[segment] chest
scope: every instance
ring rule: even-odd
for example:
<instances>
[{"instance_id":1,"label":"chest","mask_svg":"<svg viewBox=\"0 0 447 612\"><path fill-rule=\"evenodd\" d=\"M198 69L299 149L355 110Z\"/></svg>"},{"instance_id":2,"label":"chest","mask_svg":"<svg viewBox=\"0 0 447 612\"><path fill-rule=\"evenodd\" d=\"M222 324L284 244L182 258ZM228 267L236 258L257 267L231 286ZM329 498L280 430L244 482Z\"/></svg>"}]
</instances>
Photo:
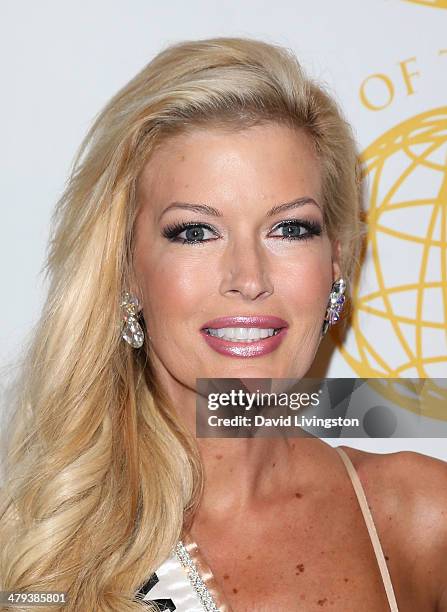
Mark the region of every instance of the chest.
<instances>
[{"instance_id":1,"label":"chest","mask_svg":"<svg viewBox=\"0 0 447 612\"><path fill-rule=\"evenodd\" d=\"M335 509L332 503L322 501L313 507L312 513L305 509L300 512L296 505L278 508L275 514L268 517L252 517L244 521L236 520L217 531L219 537L204 526L195 529L195 536L200 545L200 553L212 571L218 588L234 612L271 612L279 610L301 611L324 610L351 612L363 610L370 612L383 612L390 609L382 578L363 517L352 496L341 506ZM389 568L400 610L424 612L429 610L407 579L405 566L393 563ZM399 553L392 538L382 534L384 552L389 558L398 559Z\"/></svg>"}]
</instances>

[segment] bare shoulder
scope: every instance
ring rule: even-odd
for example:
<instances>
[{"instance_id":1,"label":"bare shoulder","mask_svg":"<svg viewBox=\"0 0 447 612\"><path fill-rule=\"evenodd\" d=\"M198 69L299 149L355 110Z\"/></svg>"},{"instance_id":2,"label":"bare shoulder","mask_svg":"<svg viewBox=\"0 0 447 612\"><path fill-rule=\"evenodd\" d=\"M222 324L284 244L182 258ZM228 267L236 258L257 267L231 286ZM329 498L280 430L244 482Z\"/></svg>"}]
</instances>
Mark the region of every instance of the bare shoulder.
<instances>
[{"instance_id":1,"label":"bare shoulder","mask_svg":"<svg viewBox=\"0 0 447 612\"><path fill-rule=\"evenodd\" d=\"M376 453L345 446L340 446L349 456L357 471L361 473L366 477L379 476L379 480L383 483L388 482L407 490L407 494L413 497L430 492L436 496L445 496L444 502L447 498L446 484L447 480L447 462L415 451L400 451L389 453ZM378 470L380 474L375 474Z\"/></svg>"},{"instance_id":2,"label":"bare shoulder","mask_svg":"<svg viewBox=\"0 0 447 612\"><path fill-rule=\"evenodd\" d=\"M355 467L369 500L377 507L394 514L398 512L405 527L408 536L420 546L431 539L433 543L443 538L447 541L447 462L413 451L401 451L390 453L374 453L347 447L341 447L346 451Z\"/></svg>"},{"instance_id":3,"label":"bare shoulder","mask_svg":"<svg viewBox=\"0 0 447 612\"><path fill-rule=\"evenodd\" d=\"M439 612L447 612L447 462L413 451L401 451L390 453L373 453L343 446L355 467L367 495L379 532L407 558L412 560L412 570L418 578L426 584L437 604Z\"/></svg>"}]
</instances>

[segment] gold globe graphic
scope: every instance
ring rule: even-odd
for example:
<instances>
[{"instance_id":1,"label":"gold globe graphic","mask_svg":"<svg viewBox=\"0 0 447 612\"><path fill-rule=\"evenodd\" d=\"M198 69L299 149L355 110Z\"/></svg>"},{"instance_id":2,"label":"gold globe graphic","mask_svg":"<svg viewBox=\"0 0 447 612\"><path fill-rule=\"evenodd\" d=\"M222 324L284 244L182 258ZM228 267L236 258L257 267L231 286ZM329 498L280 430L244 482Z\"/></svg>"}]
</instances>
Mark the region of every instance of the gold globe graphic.
<instances>
[{"instance_id":1,"label":"gold globe graphic","mask_svg":"<svg viewBox=\"0 0 447 612\"><path fill-rule=\"evenodd\" d=\"M407 0L405 1L409 2L426 6L429 6L437 8L447 8L447 0Z\"/></svg>"},{"instance_id":2,"label":"gold globe graphic","mask_svg":"<svg viewBox=\"0 0 447 612\"><path fill-rule=\"evenodd\" d=\"M342 345L336 327L333 332L341 354L355 372L363 378L445 378L447 374L447 107L442 107L418 115L397 125L381 136L362 153L364 175L369 187L370 196L367 216L368 232L366 253L362 275L351 296L353 306L352 325ZM434 412L440 416L441 407L447 405L446 390L433 394L439 398L433 405Z\"/></svg>"}]
</instances>

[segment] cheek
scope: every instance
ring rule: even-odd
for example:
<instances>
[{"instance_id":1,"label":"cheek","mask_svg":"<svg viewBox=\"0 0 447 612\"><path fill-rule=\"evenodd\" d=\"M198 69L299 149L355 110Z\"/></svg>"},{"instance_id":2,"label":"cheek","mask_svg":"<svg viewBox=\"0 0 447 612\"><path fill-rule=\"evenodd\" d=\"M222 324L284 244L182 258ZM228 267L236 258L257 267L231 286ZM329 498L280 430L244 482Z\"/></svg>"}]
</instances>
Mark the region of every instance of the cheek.
<instances>
[{"instance_id":1,"label":"cheek","mask_svg":"<svg viewBox=\"0 0 447 612\"><path fill-rule=\"evenodd\" d=\"M285 299L284 303L296 308L298 313L307 314L312 318L317 317L317 310L325 310L329 296L332 279L331 251L328 243L323 248L303 250L302 255L296 258L285 266L281 266L278 270L277 287L278 292Z\"/></svg>"},{"instance_id":2,"label":"cheek","mask_svg":"<svg viewBox=\"0 0 447 612\"><path fill-rule=\"evenodd\" d=\"M199 257L187 260L182 258L177 254L165 254L153 262L145 261L140 267L140 283L144 292L145 315L148 320L156 319L160 330L161 326L180 324L185 325L197 312L201 302L207 294L210 284L211 273L209 266L203 264Z\"/></svg>"}]
</instances>

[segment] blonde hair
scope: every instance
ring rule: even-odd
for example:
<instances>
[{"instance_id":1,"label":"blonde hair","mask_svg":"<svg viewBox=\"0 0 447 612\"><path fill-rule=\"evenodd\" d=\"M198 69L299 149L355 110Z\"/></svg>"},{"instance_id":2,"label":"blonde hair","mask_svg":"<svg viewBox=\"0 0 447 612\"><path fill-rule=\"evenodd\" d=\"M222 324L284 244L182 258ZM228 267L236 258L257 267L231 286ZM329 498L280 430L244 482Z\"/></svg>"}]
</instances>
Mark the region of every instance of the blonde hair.
<instances>
[{"instance_id":1,"label":"blonde hair","mask_svg":"<svg viewBox=\"0 0 447 612\"><path fill-rule=\"evenodd\" d=\"M0 571L3 589L68 592L69 604L48 610L140 611L143 605L133 600L133 594L169 555L196 510L203 486L203 474L195 439L175 417L175 410L158 381L147 349L133 350L121 340L120 296L133 280L132 258L137 179L152 150L170 136L201 125L237 129L273 120L309 132L322 163L325 212L329 236L341 239L343 276L349 280L356 265L362 234L357 153L351 130L332 97L307 77L291 52L279 46L244 38L216 38L175 44L162 51L106 105L90 129L76 157L68 185L56 209L46 268L50 282L48 297L21 375L12 421L8 427L7 478L2 491Z\"/></svg>"}]
</instances>

